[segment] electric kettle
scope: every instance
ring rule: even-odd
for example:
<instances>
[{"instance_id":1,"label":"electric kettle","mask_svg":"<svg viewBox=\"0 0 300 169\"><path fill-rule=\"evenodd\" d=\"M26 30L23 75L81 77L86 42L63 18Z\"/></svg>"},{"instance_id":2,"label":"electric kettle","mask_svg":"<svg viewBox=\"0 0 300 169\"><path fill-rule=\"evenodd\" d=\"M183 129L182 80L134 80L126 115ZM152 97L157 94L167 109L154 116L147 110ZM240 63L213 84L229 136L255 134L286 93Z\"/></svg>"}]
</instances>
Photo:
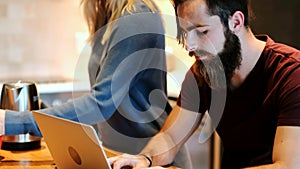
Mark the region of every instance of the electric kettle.
<instances>
[{"instance_id":1,"label":"electric kettle","mask_svg":"<svg viewBox=\"0 0 300 169\"><path fill-rule=\"evenodd\" d=\"M36 84L33 82L20 81L16 83L4 83L2 87L0 108L3 109L15 110L20 112L28 110L36 110L40 109L40 103L39 94L37 90ZM40 148L41 137L33 136L29 134L20 134L18 135L4 135L3 139L2 148L0 149L11 150L28 150Z\"/></svg>"}]
</instances>

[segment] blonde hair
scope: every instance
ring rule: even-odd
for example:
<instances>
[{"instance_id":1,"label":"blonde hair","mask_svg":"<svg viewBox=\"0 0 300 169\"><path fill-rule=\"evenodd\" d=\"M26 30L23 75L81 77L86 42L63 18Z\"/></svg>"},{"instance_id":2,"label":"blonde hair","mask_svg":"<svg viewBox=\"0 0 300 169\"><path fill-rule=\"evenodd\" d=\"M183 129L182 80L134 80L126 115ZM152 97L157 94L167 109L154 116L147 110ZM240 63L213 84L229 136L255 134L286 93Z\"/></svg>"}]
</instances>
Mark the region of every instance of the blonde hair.
<instances>
[{"instance_id":1,"label":"blonde hair","mask_svg":"<svg viewBox=\"0 0 300 169\"><path fill-rule=\"evenodd\" d=\"M136 10L136 8L134 5L135 0L82 0L81 5L83 9L83 13L88 27L89 32L89 36L88 41L93 43L93 37L96 31L106 24L111 22L117 19L122 15L124 14L125 10L130 13ZM107 41L109 36L110 36L112 30L113 24L109 24L102 38L102 44L103 44ZM153 12L155 12L155 8L153 3L149 0L142 0L150 9Z\"/></svg>"}]
</instances>

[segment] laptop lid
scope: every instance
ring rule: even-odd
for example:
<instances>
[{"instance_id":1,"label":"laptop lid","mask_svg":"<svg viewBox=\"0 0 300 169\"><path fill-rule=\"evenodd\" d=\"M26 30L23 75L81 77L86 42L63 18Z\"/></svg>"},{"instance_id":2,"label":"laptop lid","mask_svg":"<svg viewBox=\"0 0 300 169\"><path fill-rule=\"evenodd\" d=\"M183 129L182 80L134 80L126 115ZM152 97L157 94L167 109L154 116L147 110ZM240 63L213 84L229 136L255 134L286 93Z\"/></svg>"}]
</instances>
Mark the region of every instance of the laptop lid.
<instances>
[{"instance_id":1,"label":"laptop lid","mask_svg":"<svg viewBox=\"0 0 300 169\"><path fill-rule=\"evenodd\" d=\"M102 145L99 139L95 130L92 126L60 118L37 112L33 112L33 115L40 129L45 141L54 160L58 168L59 169L111 169Z\"/></svg>"}]
</instances>

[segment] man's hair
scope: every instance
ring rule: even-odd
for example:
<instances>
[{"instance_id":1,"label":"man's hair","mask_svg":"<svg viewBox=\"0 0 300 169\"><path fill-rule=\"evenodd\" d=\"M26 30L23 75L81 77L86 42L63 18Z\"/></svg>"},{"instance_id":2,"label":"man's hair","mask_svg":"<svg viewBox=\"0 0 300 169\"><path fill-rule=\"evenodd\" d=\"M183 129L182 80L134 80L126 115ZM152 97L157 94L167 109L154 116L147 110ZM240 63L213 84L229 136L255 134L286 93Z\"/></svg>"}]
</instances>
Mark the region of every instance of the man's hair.
<instances>
[{"instance_id":1,"label":"man's hair","mask_svg":"<svg viewBox=\"0 0 300 169\"><path fill-rule=\"evenodd\" d=\"M245 19L244 21L244 25L245 27L249 27L249 23L251 14L250 11L251 11L249 3L250 3L250 0L203 0L205 1L208 8L208 11L207 11L209 15L215 15L219 16L224 28L228 29L228 19L237 11L241 11L244 15ZM176 15L177 17L177 6L187 1L193 1L191 0L171 0L174 6ZM178 37L179 42L183 42L182 31L178 26Z\"/></svg>"}]
</instances>

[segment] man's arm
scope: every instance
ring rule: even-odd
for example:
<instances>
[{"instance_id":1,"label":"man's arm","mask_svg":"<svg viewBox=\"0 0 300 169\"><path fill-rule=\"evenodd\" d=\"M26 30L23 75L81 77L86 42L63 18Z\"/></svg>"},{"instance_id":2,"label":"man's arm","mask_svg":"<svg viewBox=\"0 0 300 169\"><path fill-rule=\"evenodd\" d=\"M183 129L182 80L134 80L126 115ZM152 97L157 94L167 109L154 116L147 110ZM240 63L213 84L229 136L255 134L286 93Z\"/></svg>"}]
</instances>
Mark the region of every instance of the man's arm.
<instances>
[{"instance_id":1,"label":"man's arm","mask_svg":"<svg viewBox=\"0 0 300 169\"><path fill-rule=\"evenodd\" d=\"M161 131L152 138L142 151L141 153L151 158L152 162L152 166L162 166L170 164L174 159L182 144L184 144L197 128L199 125L201 120L202 114L186 110L176 105L168 117ZM114 169L119 169L123 166L127 166L128 165L134 167L148 167L149 163L147 159L140 155L135 156L133 155L124 154L120 156L109 158L110 163L113 164Z\"/></svg>"},{"instance_id":2,"label":"man's arm","mask_svg":"<svg viewBox=\"0 0 300 169\"><path fill-rule=\"evenodd\" d=\"M274 142L273 153L273 164L265 165L254 167L248 168L251 169L293 169L300 168L300 149L298 145L299 145L300 141L300 127L292 126L278 126L277 129L275 138Z\"/></svg>"},{"instance_id":3,"label":"man's arm","mask_svg":"<svg viewBox=\"0 0 300 169\"><path fill-rule=\"evenodd\" d=\"M145 154L151 157L154 166L160 166L170 164L174 159L177 153L181 147L188 139L198 127L200 123L202 115L199 113L189 111L180 107L176 105L167 119L163 127L159 133L152 139L149 142L146 146L142 151L141 154Z\"/></svg>"}]
</instances>

